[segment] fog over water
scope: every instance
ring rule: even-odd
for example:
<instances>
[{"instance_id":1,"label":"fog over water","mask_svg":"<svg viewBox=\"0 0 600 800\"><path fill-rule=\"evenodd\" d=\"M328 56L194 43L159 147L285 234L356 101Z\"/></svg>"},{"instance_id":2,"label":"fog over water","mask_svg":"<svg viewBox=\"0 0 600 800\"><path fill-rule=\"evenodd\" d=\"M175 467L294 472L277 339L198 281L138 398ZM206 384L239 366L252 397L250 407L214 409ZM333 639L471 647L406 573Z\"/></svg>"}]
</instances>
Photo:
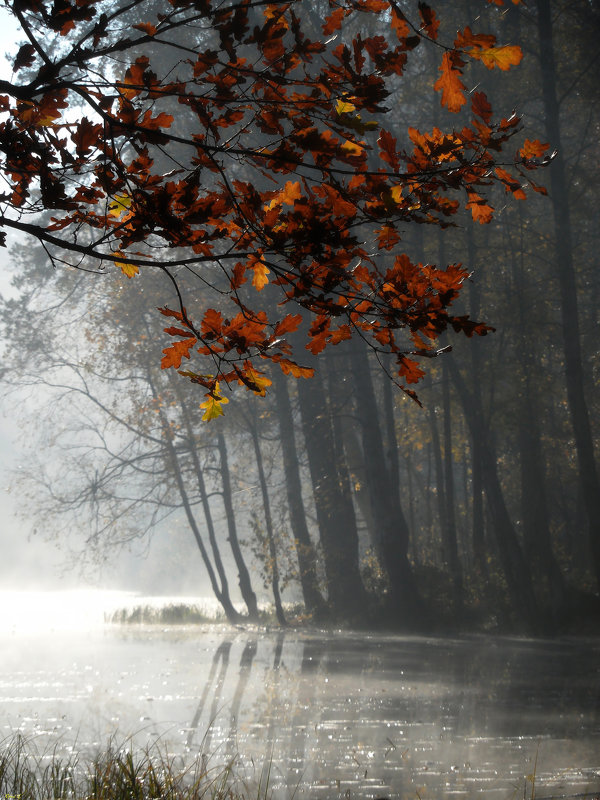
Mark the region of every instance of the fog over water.
<instances>
[{"instance_id":1,"label":"fog over water","mask_svg":"<svg viewBox=\"0 0 600 800\"><path fill-rule=\"evenodd\" d=\"M187 760L203 754L217 765L234 758L241 775L257 781L264 762L271 762L270 786L280 797L374 797L389 793L392 797L489 796L504 798L531 792L534 771L537 797L600 791L600 710L599 695L600 643L596 640L532 640L496 637L440 638L360 635L351 633L253 630L220 626L103 625L103 611L147 601L128 594L81 592L30 595L29 607L14 594L3 593L0 644L0 725L5 738L17 732L32 737L41 751L92 754L111 739L118 744L130 737L137 748L157 742Z\"/></svg>"}]
</instances>

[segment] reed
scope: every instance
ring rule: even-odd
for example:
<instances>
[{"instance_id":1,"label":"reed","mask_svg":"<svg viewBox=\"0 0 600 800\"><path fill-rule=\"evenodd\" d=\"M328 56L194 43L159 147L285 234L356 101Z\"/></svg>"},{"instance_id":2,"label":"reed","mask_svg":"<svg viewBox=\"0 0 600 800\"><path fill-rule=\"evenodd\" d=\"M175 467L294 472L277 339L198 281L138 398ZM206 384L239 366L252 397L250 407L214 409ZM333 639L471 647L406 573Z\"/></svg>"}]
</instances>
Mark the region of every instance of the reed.
<instances>
[{"instance_id":1,"label":"reed","mask_svg":"<svg viewBox=\"0 0 600 800\"><path fill-rule=\"evenodd\" d=\"M201 754L190 763L184 763L181 757L170 755L157 745L144 750L134 749L130 741L120 746L110 743L100 754L88 759L79 753L64 757L51 750L38 751L35 740L16 735L0 743L0 800L243 800L251 796L263 800L269 796L268 782L264 782L264 769L260 776L258 792L236 773L235 759L219 766L211 766L211 760Z\"/></svg>"}]
</instances>

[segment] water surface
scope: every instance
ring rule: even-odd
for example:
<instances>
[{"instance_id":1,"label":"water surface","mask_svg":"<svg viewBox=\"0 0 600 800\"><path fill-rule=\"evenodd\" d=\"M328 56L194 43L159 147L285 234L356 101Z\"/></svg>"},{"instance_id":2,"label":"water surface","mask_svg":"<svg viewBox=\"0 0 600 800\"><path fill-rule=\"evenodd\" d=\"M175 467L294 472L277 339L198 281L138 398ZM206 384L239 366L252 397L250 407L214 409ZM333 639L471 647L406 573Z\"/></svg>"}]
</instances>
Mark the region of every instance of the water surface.
<instances>
[{"instance_id":1,"label":"water surface","mask_svg":"<svg viewBox=\"0 0 600 800\"><path fill-rule=\"evenodd\" d=\"M158 741L185 760L205 753L215 765L234 758L241 775L257 778L265 761L271 763L270 786L280 797L419 797L479 796L506 798L531 796L534 770L537 797L600 791L600 640L546 641L482 637L456 639L361 635L340 632L256 631L222 627L99 626L67 630L28 631L13 627L0 633L0 727L4 736L19 732L35 736L40 745L68 752L71 747L91 754L113 737L116 742L131 736L136 748Z\"/></svg>"}]
</instances>

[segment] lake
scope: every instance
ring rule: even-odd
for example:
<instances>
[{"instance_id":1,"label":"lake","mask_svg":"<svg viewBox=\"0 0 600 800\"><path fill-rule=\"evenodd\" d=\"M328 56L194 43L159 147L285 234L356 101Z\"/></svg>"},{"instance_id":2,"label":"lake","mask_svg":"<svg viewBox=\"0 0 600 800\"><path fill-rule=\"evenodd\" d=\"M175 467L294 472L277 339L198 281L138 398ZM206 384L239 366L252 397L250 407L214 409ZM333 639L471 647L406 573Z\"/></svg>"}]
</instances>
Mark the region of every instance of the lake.
<instances>
[{"instance_id":1,"label":"lake","mask_svg":"<svg viewBox=\"0 0 600 800\"><path fill-rule=\"evenodd\" d=\"M453 796L532 797L534 777L536 798L600 793L600 639L531 640L503 637L432 638L329 632L246 630L221 626L106 626L98 609L102 603L109 610L123 603L123 595L103 595L87 602L85 593L38 597L38 613L28 612L23 594L21 618L6 593L0 625L0 725L4 738L19 732L34 737L39 749L92 754L112 739L118 743L130 737L136 748L157 742L186 761L205 753L215 765L234 760L241 776L257 781L263 765L271 763L269 783L276 797L436 798ZM59 614L60 603L72 609L74 622Z\"/></svg>"}]
</instances>

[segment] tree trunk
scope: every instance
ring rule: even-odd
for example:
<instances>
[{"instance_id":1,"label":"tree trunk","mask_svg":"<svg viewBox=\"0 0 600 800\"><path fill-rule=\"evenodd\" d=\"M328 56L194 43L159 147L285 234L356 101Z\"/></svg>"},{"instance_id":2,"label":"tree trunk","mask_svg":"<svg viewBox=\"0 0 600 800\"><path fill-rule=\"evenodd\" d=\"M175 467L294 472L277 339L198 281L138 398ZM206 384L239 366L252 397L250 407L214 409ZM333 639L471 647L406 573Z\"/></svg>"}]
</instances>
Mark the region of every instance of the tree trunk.
<instances>
[{"instance_id":1,"label":"tree trunk","mask_svg":"<svg viewBox=\"0 0 600 800\"><path fill-rule=\"evenodd\" d=\"M248 610L248 618L252 621L258 621L257 598L252 588L250 577L239 543L232 499L231 483L226 442L218 419L215 423L217 430L217 442L220 458L220 468L223 491L222 495L225 509L228 529L228 540L237 566L240 591Z\"/></svg>"},{"instance_id":2,"label":"tree trunk","mask_svg":"<svg viewBox=\"0 0 600 800\"><path fill-rule=\"evenodd\" d=\"M444 411L444 498L446 505L446 556L452 579L455 612L458 616L462 616L463 606L463 583L462 568L459 557L455 513L454 467L452 453L450 378L446 361L442 361L442 395Z\"/></svg>"},{"instance_id":3,"label":"tree trunk","mask_svg":"<svg viewBox=\"0 0 600 800\"><path fill-rule=\"evenodd\" d=\"M480 444L482 478L499 555L515 614L521 615L529 631L534 633L539 630L540 617L536 599L533 590L531 572L522 552L517 536L506 507L498 475L496 457L483 416L483 411L477 394L469 392L452 355L446 356L451 374L461 400L473 440L478 440Z\"/></svg>"},{"instance_id":4,"label":"tree trunk","mask_svg":"<svg viewBox=\"0 0 600 800\"><path fill-rule=\"evenodd\" d=\"M202 468L199 460L193 428L188 406L181 388L181 379L170 371L172 387L174 387L181 410L189 446L189 450L195 474L206 524L207 531L215 565L222 589L222 593L229 597L229 586L217 541L215 528Z\"/></svg>"},{"instance_id":5,"label":"tree trunk","mask_svg":"<svg viewBox=\"0 0 600 800\"><path fill-rule=\"evenodd\" d=\"M277 620L283 626L287 625L281 599L279 583L279 571L276 545L274 535L270 502L267 484L265 476L262 455L255 417L250 422L250 430L254 448L258 474L261 491L265 524L269 549L270 566L269 570Z\"/></svg>"},{"instance_id":6,"label":"tree trunk","mask_svg":"<svg viewBox=\"0 0 600 800\"><path fill-rule=\"evenodd\" d=\"M228 585L226 580L219 585L211 560L199 530L188 496L176 449L173 443L173 435L167 418L158 403L161 426L165 444L185 513L207 571L213 592L221 605L228 620L234 624L241 622L244 618L235 608L230 598ZM154 399L158 399L158 394L149 370L147 375L150 388Z\"/></svg>"},{"instance_id":7,"label":"tree trunk","mask_svg":"<svg viewBox=\"0 0 600 800\"><path fill-rule=\"evenodd\" d=\"M550 0L536 0L538 12L538 27L540 43L540 62L547 137L552 147L559 150L550 167L550 177L555 236L555 249L561 300L561 313L567 390L567 394L577 453L582 494L587 513L592 557L597 583L600 588L600 485L596 464L588 410L584 389L584 378L580 340L579 317L575 275L572 252L572 232L568 191L564 159L562 155L559 107L557 96L556 73Z\"/></svg>"},{"instance_id":8,"label":"tree trunk","mask_svg":"<svg viewBox=\"0 0 600 800\"><path fill-rule=\"evenodd\" d=\"M342 492L338 472L338 466L334 457L334 443L330 417L318 363L312 380L298 380L298 392L303 430L323 551L329 604L333 614L337 619L359 622L365 620L366 604L366 593L363 585L359 567L358 535L353 504Z\"/></svg>"},{"instance_id":9,"label":"tree trunk","mask_svg":"<svg viewBox=\"0 0 600 800\"><path fill-rule=\"evenodd\" d=\"M387 468L377 408L366 348L362 341L352 342L351 355L351 364L357 408L361 427L363 450L376 535L375 543L381 565L389 577L389 605L397 623L404 627L420 626L424 616L423 603L407 556L409 539L408 527L394 487L392 486Z\"/></svg>"},{"instance_id":10,"label":"tree trunk","mask_svg":"<svg viewBox=\"0 0 600 800\"><path fill-rule=\"evenodd\" d=\"M286 379L276 368L273 373L273 381L280 433L289 514L298 561L300 582L306 609L317 621L324 618L326 607L319 586L317 571L317 558L314 546L310 538L302 496L302 487L299 468L299 462L294 432L294 419Z\"/></svg>"}]
</instances>

